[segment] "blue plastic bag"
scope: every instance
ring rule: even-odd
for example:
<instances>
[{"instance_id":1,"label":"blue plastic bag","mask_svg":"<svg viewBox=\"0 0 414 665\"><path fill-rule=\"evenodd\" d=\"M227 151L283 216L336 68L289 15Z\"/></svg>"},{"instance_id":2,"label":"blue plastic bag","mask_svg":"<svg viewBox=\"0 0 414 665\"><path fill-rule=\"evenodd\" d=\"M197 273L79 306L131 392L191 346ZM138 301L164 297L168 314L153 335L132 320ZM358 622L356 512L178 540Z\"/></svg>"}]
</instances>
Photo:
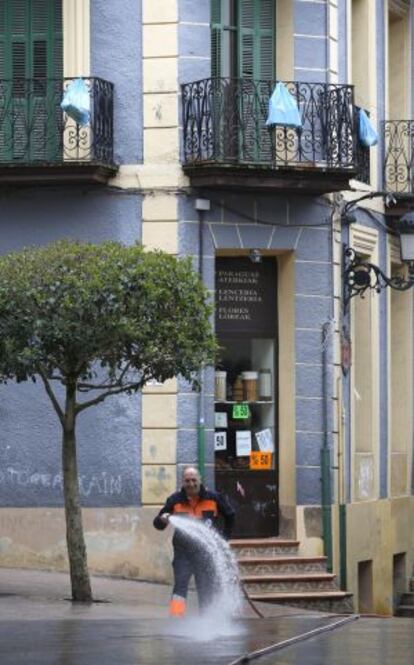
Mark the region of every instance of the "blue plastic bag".
<instances>
[{"instance_id":1,"label":"blue plastic bag","mask_svg":"<svg viewBox=\"0 0 414 665\"><path fill-rule=\"evenodd\" d=\"M302 123L297 103L293 96L282 82L278 82L272 95L269 101L269 111L266 123L267 126L272 125L281 125L298 128L302 127Z\"/></svg>"},{"instance_id":2,"label":"blue plastic bag","mask_svg":"<svg viewBox=\"0 0 414 665\"><path fill-rule=\"evenodd\" d=\"M83 79L79 78L72 81L65 90L61 104L61 107L64 112L78 124L82 126L88 124L90 117L90 99L88 87Z\"/></svg>"},{"instance_id":3,"label":"blue plastic bag","mask_svg":"<svg viewBox=\"0 0 414 665\"><path fill-rule=\"evenodd\" d=\"M358 119L358 134L359 140L362 145L366 147L370 147L375 146L378 142L378 135L374 127L366 113L363 109L360 109Z\"/></svg>"}]
</instances>

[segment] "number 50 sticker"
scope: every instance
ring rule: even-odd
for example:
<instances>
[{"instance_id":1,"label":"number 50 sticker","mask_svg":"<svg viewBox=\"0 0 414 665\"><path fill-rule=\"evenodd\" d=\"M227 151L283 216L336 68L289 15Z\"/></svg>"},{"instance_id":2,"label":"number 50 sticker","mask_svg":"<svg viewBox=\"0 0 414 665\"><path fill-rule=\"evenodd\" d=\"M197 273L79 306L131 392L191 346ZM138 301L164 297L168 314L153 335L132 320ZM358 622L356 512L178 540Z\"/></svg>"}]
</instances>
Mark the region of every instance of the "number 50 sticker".
<instances>
[{"instance_id":1,"label":"number 50 sticker","mask_svg":"<svg viewBox=\"0 0 414 665\"><path fill-rule=\"evenodd\" d=\"M215 450L215 451L226 450L227 448L227 433L225 432L215 432L214 436Z\"/></svg>"},{"instance_id":2,"label":"number 50 sticker","mask_svg":"<svg viewBox=\"0 0 414 665\"><path fill-rule=\"evenodd\" d=\"M272 467L272 453L256 452L250 452L250 469L255 470L270 470Z\"/></svg>"}]
</instances>

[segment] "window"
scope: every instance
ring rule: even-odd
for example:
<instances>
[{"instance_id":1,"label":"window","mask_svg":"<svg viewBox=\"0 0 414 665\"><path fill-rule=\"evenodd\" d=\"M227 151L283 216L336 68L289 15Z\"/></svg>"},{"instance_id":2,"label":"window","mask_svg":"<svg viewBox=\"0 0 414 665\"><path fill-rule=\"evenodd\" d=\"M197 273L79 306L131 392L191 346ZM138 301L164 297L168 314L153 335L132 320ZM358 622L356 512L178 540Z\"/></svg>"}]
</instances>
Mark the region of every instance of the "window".
<instances>
[{"instance_id":1,"label":"window","mask_svg":"<svg viewBox=\"0 0 414 665\"><path fill-rule=\"evenodd\" d=\"M389 492L390 496L401 496L409 494L409 481L411 465L412 427L412 346L413 339L412 322L412 308L413 298L411 290L404 292L390 289L389 295L389 311L390 323L389 360L390 382L389 410L390 424L389 428L390 482ZM403 269L399 261L399 250L390 239L389 244L391 252L391 274L396 277Z\"/></svg>"},{"instance_id":2,"label":"window","mask_svg":"<svg viewBox=\"0 0 414 665\"><path fill-rule=\"evenodd\" d=\"M261 263L255 264L246 256L234 257L217 257L216 262L216 332L220 349L220 356L215 375L215 455L216 487L228 496L236 509L235 537L270 537L278 534L278 480L277 467L278 445L277 418L277 272L276 258L263 256Z\"/></svg>"},{"instance_id":3,"label":"window","mask_svg":"<svg viewBox=\"0 0 414 665\"><path fill-rule=\"evenodd\" d=\"M211 44L212 78L241 78L270 81L274 79L274 51L275 43L274 26L275 18L274 14L275 0L212 0L211 7Z\"/></svg>"},{"instance_id":4,"label":"window","mask_svg":"<svg viewBox=\"0 0 414 665\"><path fill-rule=\"evenodd\" d=\"M62 40L62 0L0 0L0 79L23 78L28 79L38 77L61 78L63 69Z\"/></svg>"},{"instance_id":5,"label":"window","mask_svg":"<svg viewBox=\"0 0 414 665\"><path fill-rule=\"evenodd\" d=\"M0 128L0 154L3 161L19 161L50 160L57 153L62 114L59 109L63 86L62 77L63 71L62 0L0 0L0 77L3 81L2 102L4 106Z\"/></svg>"},{"instance_id":6,"label":"window","mask_svg":"<svg viewBox=\"0 0 414 665\"><path fill-rule=\"evenodd\" d=\"M378 497L379 411L379 296L375 291L368 291L364 298L356 297L351 300L351 321L353 357L351 371L351 445L353 464L353 483L352 500L357 501L368 501ZM378 264L378 231L355 224L351 230L351 241L353 249L367 260Z\"/></svg>"}]
</instances>

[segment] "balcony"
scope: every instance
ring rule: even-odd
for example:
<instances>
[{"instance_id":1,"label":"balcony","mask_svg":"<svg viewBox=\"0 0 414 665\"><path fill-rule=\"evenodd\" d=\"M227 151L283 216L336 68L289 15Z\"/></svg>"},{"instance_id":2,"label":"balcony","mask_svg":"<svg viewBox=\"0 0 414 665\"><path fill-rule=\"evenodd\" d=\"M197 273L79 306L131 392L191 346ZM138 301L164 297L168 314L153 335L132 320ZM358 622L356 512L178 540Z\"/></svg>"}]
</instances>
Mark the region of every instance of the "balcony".
<instances>
[{"instance_id":1,"label":"balcony","mask_svg":"<svg viewBox=\"0 0 414 665\"><path fill-rule=\"evenodd\" d=\"M358 138L358 115L361 108L357 106L354 107L355 127L355 150L357 169L356 179L366 184L370 185L370 148L363 145ZM368 117L370 116L369 110L365 109L364 110Z\"/></svg>"},{"instance_id":2,"label":"balcony","mask_svg":"<svg viewBox=\"0 0 414 665\"><path fill-rule=\"evenodd\" d=\"M384 189L389 192L392 192L397 201L398 205L393 207L396 212L403 212L406 207L410 208L414 203L414 120L399 120L397 121L385 121L383 125L384 147L383 175L384 181Z\"/></svg>"},{"instance_id":3,"label":"balcony","mask_svg":"<svg viewBox=\"0 0 414 665\"><path fill-rule=\"evenodd\" d=\"M357 158L355 144L353 86L319 83L285 82L296 101L302 117L302 128L296 129L281 126L266 128L269 100L275 86L274 82L245 79L206 79L182 85L183 137L183 168L194 186L293 191L318 194L347 189L349 180L357 174Z\"/></svg>"},{"instance_id":4,"label":"balcony","mask_svg":"<svg viewBox=\"0 0 414 665\"><path fill-rule=\"evenodd\" d=\"M0 184L105 183L118 172L113 158L113 84L98 78L85 78L90 97L90 120L86 126L79 126L61 110L60 104L66 87L74 79L35 79L0 80Z\"/></svg>"}]
</instances>

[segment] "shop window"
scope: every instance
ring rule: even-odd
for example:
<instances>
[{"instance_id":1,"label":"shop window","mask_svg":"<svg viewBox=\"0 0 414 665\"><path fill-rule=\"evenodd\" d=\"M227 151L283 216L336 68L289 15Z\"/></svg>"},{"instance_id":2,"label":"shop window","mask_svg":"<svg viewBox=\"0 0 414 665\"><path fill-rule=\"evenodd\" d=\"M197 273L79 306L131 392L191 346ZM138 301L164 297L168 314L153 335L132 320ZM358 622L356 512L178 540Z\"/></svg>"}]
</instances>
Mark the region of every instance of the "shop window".
<instances>
[{"instance_id":1,"label":"shop window","mask_svg":"<svg viewBox=\"0 0 414 665\"><path fill-rule=\"evenodd\" d=\"M277 344L276 259L264 258L260 264L253 264L248 257L220 258L216 261L216 331L220 348L220 354L215 376L215 464L217 488L227 494L237 512L236 536L256 537L277 535L278 505L277 461Z\"/></svg>"},{"instance_id":2,"label":"shop window","mask_svg":"<svg viewBox=\"0 0 414 665\"><path fill-rule=\"evenodd\" d=\"M379 481L378 467L379 459L379 315L379 298L377 292L370 290L364 298L356 297L352 299L351 310L352 363L351 370L351 433L353 480L352 501L368 501L378 497ZM353 248L363 259L377 263L377 231L356 224L351 231L351 239Z\"/></svg>"},{"instance_id":3,"label":"shop window","mask_svg":"<svg viewBox=\"0 0 414 665\"><path fill-rule=\"evenodd\" d=\"M355 500L367 500L372 499L375 493L375 466L374 443L373 365L373 327L372 323L373 309L372 297L377 297L370 293L364 298L355 298L354 309L354 352L353 373L354 377L353 400L354 428Z\"/></svg>"},{"instance_id":4,"label":"shop window","mask_svg":"<svg viewBox=\"0 0 414 665\"><path fill-rule=\"evenodd\" d=\"M390 496L408 495L408 490L410 460L409 453L412 438L412 326L412 295L411 291L401 292L391 289L389 294L390 300L390 396L389 400L390 422ZM394 265L391 272L394 277L401 275L400 266ZM406 396L403 400L402 395Z\"/></svg>"}]
</instances>

